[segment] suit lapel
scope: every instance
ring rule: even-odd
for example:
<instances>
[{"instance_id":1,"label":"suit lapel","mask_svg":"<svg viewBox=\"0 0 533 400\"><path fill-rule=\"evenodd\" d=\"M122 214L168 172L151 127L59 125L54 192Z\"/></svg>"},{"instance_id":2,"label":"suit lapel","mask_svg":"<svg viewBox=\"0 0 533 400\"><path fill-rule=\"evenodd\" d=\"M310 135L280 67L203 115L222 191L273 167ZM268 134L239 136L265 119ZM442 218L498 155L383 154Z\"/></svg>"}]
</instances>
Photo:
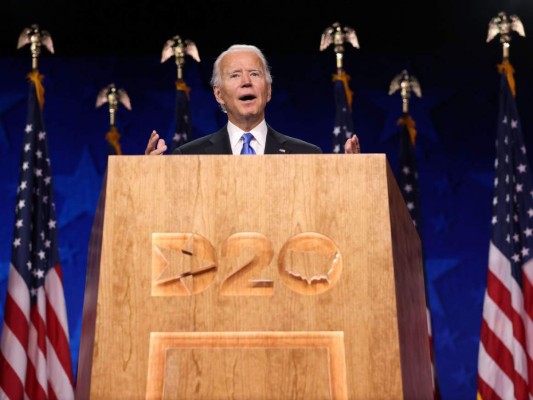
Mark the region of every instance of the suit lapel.
<instances>
[{"instance_id":1,"label":"suit lapel","mask_svg":"<svg viewBox=\"0 0 533 400\"><path fill-rule=\"evenodd\" d=\"M267 137L265 145L265 154L287 154L290 152L284 148L284 144L286 140L283 135L277 132L269 126L268 127Z\"/></svg>"},{"instance_id":2,"label":"suit lapel","mask_svg":"<svg viewBox=\"0 0 533 400\"><path fill-rule=\"evenodd\" d=\"M213 134L209 141L210 145L205 152L208 154L232 154L231 145L229 139L229 135L227 130L227 126L226 126Z\"/></svg>"}]
</instances>

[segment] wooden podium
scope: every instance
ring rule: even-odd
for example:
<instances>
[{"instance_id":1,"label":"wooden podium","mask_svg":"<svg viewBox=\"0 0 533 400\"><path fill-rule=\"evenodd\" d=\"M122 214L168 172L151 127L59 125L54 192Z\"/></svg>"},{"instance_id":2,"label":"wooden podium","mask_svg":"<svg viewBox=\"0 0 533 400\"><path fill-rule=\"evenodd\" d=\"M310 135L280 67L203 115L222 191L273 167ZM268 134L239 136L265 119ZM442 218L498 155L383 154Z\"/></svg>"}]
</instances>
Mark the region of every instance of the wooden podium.
<instances>
[{"instance_id":1,"label":"wooden podium","mask_svg":"<svg viewBox=\"0 0 533 400\"><path fill-rule=\"evenodd\" d=\"M432 385L420 241L384 154L355 155L314 155L214 156L109 156L100 252L89 257L76 394L78 399L387 399L432 399Z\"/></svg>"}]
</instances>

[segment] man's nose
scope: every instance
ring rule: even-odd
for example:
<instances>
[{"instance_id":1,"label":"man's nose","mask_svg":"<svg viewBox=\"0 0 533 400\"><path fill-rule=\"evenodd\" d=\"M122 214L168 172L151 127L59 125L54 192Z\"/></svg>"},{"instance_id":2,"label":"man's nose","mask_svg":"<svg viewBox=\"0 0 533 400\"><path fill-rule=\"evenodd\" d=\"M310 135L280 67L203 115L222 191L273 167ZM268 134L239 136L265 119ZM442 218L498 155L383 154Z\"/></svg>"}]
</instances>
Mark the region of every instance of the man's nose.
<instances>
[{"instance_id":1,"label":"man's nose","mask_svg":"<svg viewBox=\"0 0 533 400\"><path fill-rule=\"evenodd\" d=\"M245 74L243 74L242 77L242 84L245 85L251 85L252 82L251 77Z\"/></svg>"}]
</instances>

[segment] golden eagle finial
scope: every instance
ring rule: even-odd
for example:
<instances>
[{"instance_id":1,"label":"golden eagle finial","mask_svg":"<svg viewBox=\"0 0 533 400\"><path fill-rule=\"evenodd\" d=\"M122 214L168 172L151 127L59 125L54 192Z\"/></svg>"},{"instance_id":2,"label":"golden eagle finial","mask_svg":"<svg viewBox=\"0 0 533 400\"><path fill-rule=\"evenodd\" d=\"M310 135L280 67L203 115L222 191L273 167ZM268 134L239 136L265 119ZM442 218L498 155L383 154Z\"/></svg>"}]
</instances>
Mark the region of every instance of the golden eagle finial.
<instances>
[{"instance_id":1,"label":"golden eagle finial","mask_svg":"<svg viewBox=\"0 0 533 400\"><path fill-rule=\"evenodd\" d=\"M390 85L388 94L391 95L397 91L400 90L402 101L402 110L405 115L409 112L409 100L411 96L411 92L414 92L417 97L422 97L421 89L420 85L418 81L415 76L410 75L405 69L393 78Z\"/></svg>"},{"instance_id":2,"label":"golden eagle finial","mask_svg":"<svg viewBox=\"0 0 533 400\"><path fill-rule=\"evenodd\" d=\"M38 24L34 24L29 27L24 28L18 39L17 50L29 43L32 56L32 69L37 71L38 67L38 58L40 54L41 48L44 45L50 52L50 53L54 54L54 49L52 39L49 33L44 30L40 30Z\"/></svg>"},{"instance_id":3,"label":"golden eagle finial","mask_svg":"<svg viewBox=\"0 0 533 400\"><path fill-rule=\"evenodd\" d=\"M100 107L105 103L109 103L110 123L111 126L115 126L115 118L118 107L120 102L126 109L131 110L131 103L129 97L124 89L117 89L114 83L111 83L99 91L96 101L96 108Z\"/></svg>"},{"instance_id":4,"label":"golden eagle finial","mask_svg":"<svg viewBox=\"0 0 533 400\"><path fill-rule=\"evenodd\" d=\"M190 40L182 40L179 35L175 35L175 36L165 42L162 52L161 63L165 62L167 60L174 55L177 68L177 76L178 80L183 80L183 74L182 70L185 63L185 55L191 56L195 61L200 62L199 52L194 42Z\"/></svg>"},{"instance_id":5,"label":"golden eagle finial","mask_svg":"<svg viewBox=\"0 0 533 400\"><path fill-rule=\"evenodd\" d=\"M355 48L360 48L359 43L354 29L347 26L341 26L339 22L335 22L329 27L324 30L321 36L320 51L323 51L333 43L337 61L337 67L338 71L343 70L342 61L344 49L344 43L350 43Z\"/></svg>"},{"instance_id":6,"label":"golden eagle finial","mask_svg":"<svg viewBox=\"0 0 533 400\"><path fill-rule=\"evenodd\" d=\"M502 43L503 49L503 59L509 59L509 50L512 30L513 31L517 32L520 36L525 37L525 31L522 23L518 16L514 15L507 16L506 12L499 12L496 17L492 18L489 23L488 32L486 42L489 42L500 33L500 43Z\"/></svg>"}]
</instances>

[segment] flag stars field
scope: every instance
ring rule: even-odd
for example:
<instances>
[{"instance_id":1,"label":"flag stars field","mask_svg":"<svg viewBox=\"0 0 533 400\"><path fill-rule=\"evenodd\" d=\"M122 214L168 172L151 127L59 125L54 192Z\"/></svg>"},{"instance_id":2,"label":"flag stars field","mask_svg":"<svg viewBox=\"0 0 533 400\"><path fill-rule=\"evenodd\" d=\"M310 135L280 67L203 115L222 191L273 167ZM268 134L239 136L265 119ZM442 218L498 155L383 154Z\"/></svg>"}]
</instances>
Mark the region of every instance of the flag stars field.
<instances>
[{"instance_id":1,"label":"flag stars field","mask_svg":"<svg viewBox=\"0 0 533 400\"><path fill-rule=\"evenodd\" d=\"M354 130L351 109L348 103L347 92L348 88L345 87L342 78L338 77L334 81L335 113L335 120L332 132L332 153L337 154L343 152L345 139L352 137Z\"/></svg>"}]
</instances>

